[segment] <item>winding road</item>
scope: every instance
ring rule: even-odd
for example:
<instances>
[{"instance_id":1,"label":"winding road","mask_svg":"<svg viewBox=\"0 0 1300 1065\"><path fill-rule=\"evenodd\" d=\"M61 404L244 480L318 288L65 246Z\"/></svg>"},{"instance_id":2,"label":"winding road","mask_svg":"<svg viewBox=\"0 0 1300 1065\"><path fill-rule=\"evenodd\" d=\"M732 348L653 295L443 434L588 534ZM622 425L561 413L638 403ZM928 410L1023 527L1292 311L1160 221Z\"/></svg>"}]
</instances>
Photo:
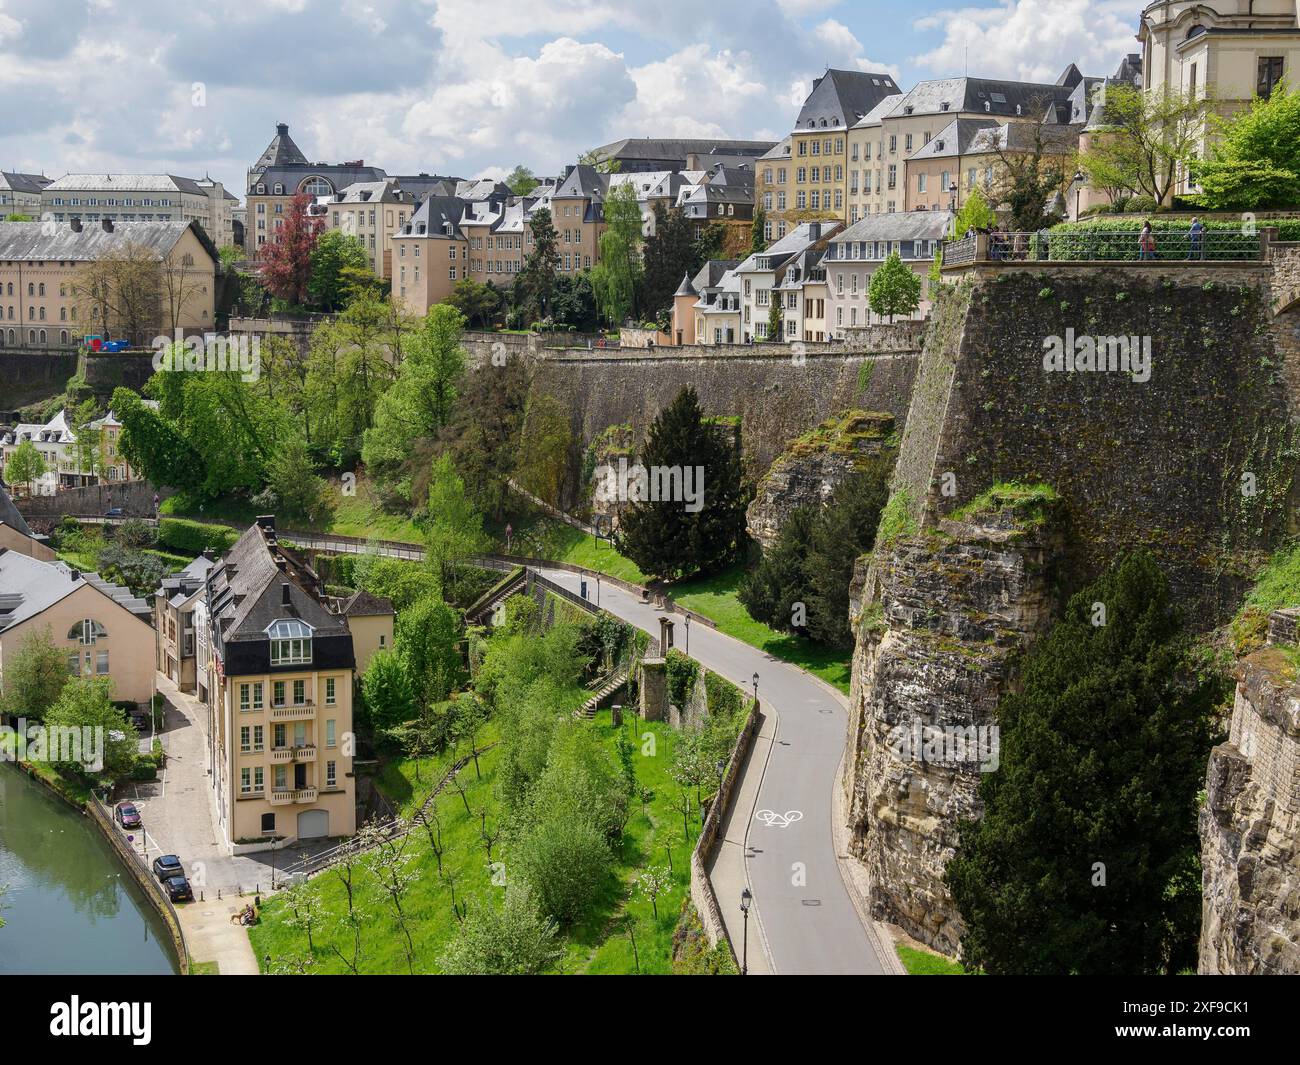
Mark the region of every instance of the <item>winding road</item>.
<instances>
[{"instance_id":1,"label":"winding road","mask_svg":"<svg viewBox=\"0 0 1300 1065\"><path fill-rule=\"evenodd\" d=\"M779 974L882 974L888 971L856 909L841 874L834 843L835 790L846 737L847 707L844 698L819 680L736 639L697 623L690 628L689 651L700 663L749 692L754 672L759 674L759 696L770 721L765 731L775 735L765 761L754 752L731 820L743 849L744 875L753 893L758 935L750 934L765 946L769 970ZM600 607L656 636L662 612L618 587L601 584ZM719 900L731 938L739 950L742 940L738 898L723 897L723 885L718 885ZM582 575L540 566L539 573L577 593ZM683 619L676 616L675 643L685 649ZM762 774L750 812L744 808L754 790L748 776ZM593 581L588 579L588 596L595 596ZM760 971L751 957L751 971Z\"/></svg>"}]
</instances>

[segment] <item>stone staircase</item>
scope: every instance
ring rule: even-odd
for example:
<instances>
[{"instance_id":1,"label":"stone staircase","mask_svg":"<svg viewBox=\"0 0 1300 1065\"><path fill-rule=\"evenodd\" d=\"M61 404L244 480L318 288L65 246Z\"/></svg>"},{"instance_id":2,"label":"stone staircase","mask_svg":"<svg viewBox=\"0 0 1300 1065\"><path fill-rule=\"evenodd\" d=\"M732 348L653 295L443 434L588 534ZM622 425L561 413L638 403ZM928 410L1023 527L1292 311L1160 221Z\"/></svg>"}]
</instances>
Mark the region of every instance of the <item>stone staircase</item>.
<instances>
[{"instance_id":1,"label":"stone staircase","mask_svg":"<svg viewBox=\"0 0 1300 1065\"><path fill-rule=\"evenodd\" d=\"M627 682L629 674L627 666L622 666L612 674L602 680L597 681L598 686L594 689L592 694L575 713L575 717L582 717L588 719L593 719L602 700L606 698Z\"/></svg>"}]
</instances>

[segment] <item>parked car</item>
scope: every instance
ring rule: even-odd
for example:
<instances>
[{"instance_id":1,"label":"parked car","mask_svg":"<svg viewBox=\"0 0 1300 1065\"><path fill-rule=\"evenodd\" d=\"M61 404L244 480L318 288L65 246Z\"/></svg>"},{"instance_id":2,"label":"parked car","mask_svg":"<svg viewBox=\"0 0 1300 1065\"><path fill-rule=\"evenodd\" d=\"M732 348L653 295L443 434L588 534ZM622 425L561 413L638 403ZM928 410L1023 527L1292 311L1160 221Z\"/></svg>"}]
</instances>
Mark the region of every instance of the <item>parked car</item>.
<instances>
[{"instance_id":1,"label":"parked car","mask_svg":"<svg viewBox=\"0 0 1300 1065\"><path fill-rule=\"evenodd\" d=\"M122 802L117 804L114 810L115 819L123 828L132 829L142 828L142 821L137 807L129 802Z\"/></svg>"},{"instance_id":2,"label":"parked car","mask_svg":"<svg viewBox=\"0 0 1300 1065\"><path fill-rule=\"evenodd\" d=\"M152 868L155 875L159 880L164 882L173 877L183 877L184 873L179 857L173 854L159 856L154 860Z\"/></svg>"},{"instance_id":3,"label":"parked car","mask_svg":"<svg viewBox=\"0 0 1300 1065\"><path fill-rule=\"evenodd\" d=\"M176 875L163 880L163 886L172 901L193 901L194 898L191 887L186 877L182 875Z\"/></svg>"},{"instance_id":4,"label":"parked car","mask_svg":"<svg viewBox=\"0 0 1300 1065\"><path fill-rule=\"evenodd\" d=\"M105 518L110 519L120 519L124 517L124 510L120 507L112 507L105 512Z\"/></svg>"}]
</instances>

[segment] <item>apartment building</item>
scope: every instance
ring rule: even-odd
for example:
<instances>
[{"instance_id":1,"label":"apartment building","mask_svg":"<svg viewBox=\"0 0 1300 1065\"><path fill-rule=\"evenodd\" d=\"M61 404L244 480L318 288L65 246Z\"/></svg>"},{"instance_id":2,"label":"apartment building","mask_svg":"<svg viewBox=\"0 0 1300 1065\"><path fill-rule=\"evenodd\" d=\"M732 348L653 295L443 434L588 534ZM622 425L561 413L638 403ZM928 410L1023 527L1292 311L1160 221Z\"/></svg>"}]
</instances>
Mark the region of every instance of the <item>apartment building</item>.
<instances>
[{"instance_id":1,"label":"apartment building","mask_svg":"<svg viewBox=\"0 0 1300 1065\"><path fill-rule=\"evenodd\" d=\"M824 263L825 248L813 246L798 254L787 264L783 275L772 296L782 301L783 331L785 341L824 342L827 338L826 311L828 293Z\"/></svg>"},{"instance_id":2,"label":"apartment building","mask_svg":"<svg viewBox=\"0 0 1300 1065\"><path fill-rule=\"evenodd\" d=\"M785 221L800 222L812 219L843 219L848 217L848 198L850 163L849 131L866 118L888 97L899 94L899 88L888 74L828 69L825 74L814 81L812 90L803 105L791 134L791 184Z\"/></svg>"},{"instance_id":3,"label":"apartment building","mask_svg":"<svg viewBox=\"0 0 1300 1065\"><path fill-rule=\"evenodd\" d=\"M1002 122L974 119L956 119L909 159L907 166L907 210L959 210L971 192L978 188L986 200L998 201L1008 178L1006 161L1030 155L1041 145L1044 167L1057 166L1064 176L1059 191L1063 193L1072 183L1074 157L1078 149L1081 126Z\"/></svg>"},{"instance_id":4,"label":"apartment building","mask_svg":"<svg viewBox=\"0 0 1300 1065\"><path fill-rule=\"evenodd\" d=\"M65 488L96 484L109 484L139 479L120 451L121 424L111 412L88 423L80 433L72 428L66 410L60 410L45 423L22 423L0 433L0 470L6 465L17 447L25 440L31 440L47 467L46 473L29 488L33 494L50 496ZM147 405L157 408L157 400L144 400Z\"/></svg>"},{"instance_id":5,"label":"apartment building","mask_svg":"<svg viewBox=\"0 0 1300 1065\"><path fill-rule=\"evenodd\" d=\"M1258 98L1267 98L1283 79L1295 86L1300 65L1300 24L1296 0L1157 0L1142 9L1137 37L1142 47L1140 63L1147 92L1175 91L1213 101L1207 104L1199 154L1204 155L1211 137L1210 114L1229 115ZM1180 194L1195 192L1184 169L1173 192Z\"/></svg>"},{"instance_id":6,"label":"apartment building","mask_svg":"<svg viewBox=\"0 0 1300 1065\"><path fill-rule=\"evenodd\" d=\"M710 260L703 265L693 278L685 275L673 298L671 331L674 344L713 344L736 343L740 335L739 283L733 274L739 260Z\"/></svg>"},{"instance_id":7,"label":"apartment building","mask_svg":"<svg viewBox=\"0 0 1300 1065\"><path fill-rule=\"evenodd\" d=\"M386 178L375 182L356 182L321 202L327 227L356 237L365 249L370 270L380 278L391 278L392 260L391 237L403 227L415 209L411 196L395 179Z\"/></svg>"},{"instance_id":8,"label":"apartment building","mask_svg":"<svg viewBox=\"0 0 1300 1065\"><path fill-rule=\"evenodd\" d=\"M928 180L925 193L918 192L908 172L908 161L953 121L961 118L1031 123L1040 123L1049 108L1067 101L1083 77L1072 64L1054 84L963 77L923 81L889 105L863 117L849 134L850 186L861 190L851 197L847 216L851 221L871 215L909 210L939 202L946 207L947 199L937 201Z\"/></svg>"},{"instance_id":9,"label":"apartment building","mask_svg":"<svg viewBox=\"0 0 1300 1065\"><path fill-rule=\"evenodd\" d=\"M761 208L764 213L764 239L769 242L783 238L792 224L792 184L791 137L786 137L760 158L756 165L755 208Z\"/></svg>"},{"instance_id":10,"label":"apartment building","mask_svg":"<svg viewBox=\"0 0 1300 1065\"><path fill-rule=\"evenodd\" d=\"M120 226L107 219L84 225L78 217L53 229L40 222L0 222L0 349L66 349L78 347L84 335L105 333L99 302L88 297L86 272L90 264L126 254L151 256L158 262L158 318L126 339L145 345L156 335L170 335L174 325L187 333L212 329L215 321L215 279L218 266L218 251L198 222L138 222ZM120 324L110 319L107 326L115 338L122 335Z\"/></svg>"},{"instance_id":11,"label":"apartment building","mask_svg":"<svg viewBox=\"0 0 1300 1065\"><path fill-rule=\"evenodd\" d=\"M579 164L568 168L549 199L552 221L559 235L560 271L564 273L577 273L592 266L598 256L599 238L604 229L603 205L610 186L610 176L599 172L593 165Z\"/></svg>"},{"instance_id":12,"label":"apartment building","mask_svg":"<svg viewBox=\"0 0 1300 1065\"><path fill-rule=\"evenodd\" d=\"M779 289L791 268L806 270L808 261L804 256L808 251L823 251L833 235L843 227L838 222L804 222L762 252L750 255L734 271L739 284L740 334L743 341L768 339L768 325L771 299L778 298L783 300L783 323L787 321L785 311L791 292ZM801 305L791 308L794 313L789 319L795 322L795 332L791 335L789 324L783 324L784 336L776 339L798 339L802 334Z\"/></svg>"},{"instance_id":13,"label":"apartment building","mask_svg":"<svg viewBox=\"0 0 1300 1065\"><path fill-rule=\"evenodd\" d=\"M728 232L723 248L747 248L751 246L754 205L754 185L705 179L698 184L686 185L680 190L676 204L687 218L695 222L694 233L699 238L708 224L717 224L724 226Z\"/></svg>"},{"instance_id":14,"label":"apartment building","mask_svg":"<svg viewBox=\"0 0 1300 1065\"><path fill-rule=\"evenodd\" d=\"M196 655L195 608L205 595L206 578L214 563L207 554L198 557L181 570L164 579L154 595L154 626L157 644L156 670L171 680L182 691L193 693L196 689Z\"/></svg>"},{"instance_id":15,"label":"apartment building","mask_svg":"<svg viewBox=\"0 0 1300 1065\"><path fill-rule=\"evenodd\" d=\"M52 217L56 224L78 219L89 228L105 220L115 224L174 221L198 223L217 247L233 244L231 201L236 199L227 193L221 183L208 178L196 179L167 174L68 174L49 183L41 192L41 213Z\"/></svg>"},{"instance_id":16,"label":"apartment building","mask_svg":"<svg viewBox=\"0 0 1300 1065\"><path fill-rule=\"evenodd\" d=\"M664 171L678 172L691 169L707 169L719 162L731 164L760 157L772 147L772 142L722 139L703 139L625 138L593 149L583 159L606 173L634 173Z\"/></svg>"},{"instance_id":17,"label":"apartment building","mask_svg":"<svg viewBox=\"0 0 1300 1065\"><path fill-rule=\"evenodd\" d=\"M278 123L274 137L247 173L245 250L250 257L256 257L265 243L278 241L277 233L283 227L285 216L295 195L305 193L318 202L358 183L382 182L388 176L381 168L365 166L364 160L341 163L310 163L290 136L288 124Z\"/></svg>"},{"instance_id":18,"label":"apartment building","mask_svg":"<svg viewBox=\"0 0 1300 1065\"><path fill-rule=\"evenodd\" d=\"M391 238L393 295L408 313L423 317L430 307L447 298L460 280L469 277L469 243L460 226L465 204L457 198L431 195L424 200L407 221Z\"/></svg>"},{"instance_id":19,"label":"apartment building","mask_svg":"<svg viewBox=\"0 0 1300 1065\"><path fill-rule=\"evenodd\" d=\"M914 317L920 319L927 317L930 309L930 271L936 249L946 237L954 216L948 211L926 210L869 216L839 232L830 240L822 264L827 284L826 327L829 337L841 337L844 330L876 324L885 321L870 310L868 292L872 275L891 253L896 253L921 279L922 296L920 306Z\"/></svg>"},{"instance_id":20,"label":"apartment building","mask_svg":"<svg viewBox=\"0 0 1300 1065\"><path fill-rule=\"evenodd\" d=\"M68 672L73 676L110 679L114 699L143 706L149 703L154 690L154 639L149 605L124 589L103 580L95 573L84 573L58 561L46 561L22 551L0 548L0 685L4 667L33 635L46 632L66 654Z\"/></svg>"},{"instance_id":21,"label":"apartment building","mask_svg":"<svg viewBox=\"0 0 1300 1065\"><path fill-rule=\"evenodd\" d=\"M207 574L204 610L195 612L207 631L196 644L209 661L201 675L210 712L210 761L219 819L227 843L352 836L356 827L355 791L352 770L352 698L357 659L347 615L329 609L319 577L300 555L277 542L273 517L259 517Z\"/></svg>"},{"instance_id":22,"label":"apartment building","mask_svg":"<svg viewBox=\"0 0 1300 1065\"><path fill-rule=\"evenodd\" d=\"M11 172L0 172L0 218L13 214L25 214L34 219L42 214L42 193L52 180L43 175L27 174Z\"/></svg>"}]
</instances>

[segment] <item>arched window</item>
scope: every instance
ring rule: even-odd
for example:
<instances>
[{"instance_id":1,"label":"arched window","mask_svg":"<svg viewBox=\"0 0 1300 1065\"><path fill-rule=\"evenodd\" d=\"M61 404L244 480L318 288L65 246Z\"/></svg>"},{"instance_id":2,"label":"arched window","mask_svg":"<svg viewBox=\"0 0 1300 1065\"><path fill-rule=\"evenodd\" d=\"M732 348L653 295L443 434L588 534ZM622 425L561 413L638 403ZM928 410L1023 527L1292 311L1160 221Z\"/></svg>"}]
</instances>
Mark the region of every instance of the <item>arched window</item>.
<instances>
[{"instance_id":1,"label":"arched window","mask_svg":"<svg viewBox=\"0 0 1300 1065\"><path fill-rule=\"evenodd\" d=\"M319 176L313 176L304 180L300 186L300 191L305 192L313 196L329 195L333 193L333 188L327 180Z\"/></svg>"},{"instance_id":2,"label":"arched window","mask_svg":"<svg viewBox=\"0 0 1300 1065\"><path fill-rule=\"evenodd\" d=\"M264 183L259 183L257 186L257 193L260 195L264 195L266 192L266 187Z\"/></svg>"},{"instance_id":3,"label":"arched window","mask_svg":"<svg viewBox=\"0 0 1300 1065\"><path fill-rule=\"evenodd\" d=\"M28 287L28 296L35 296L35 287L33 283L29 282Z\"/></svg>"},{"instance_id":4,"label":"arched window","mask_svg":"<svg viewBox=\"0 0 1300 1065\"><path fill-rule=\"evenodd\" d=\"M69 340L69 335L68 330L64 329L61 332L61 342L66 344Z\"/></svg>"},{"instance_id":5,"label":"arched window","mask_svg":"<svg viewBox=\"0 0 1300 1065\"><path fill-rule=\"evenodd\" d=\"M100 638L107 638L107 631L101 623L92 619L85 619L74 624L68 632L67 639L79 642L84 645L93 645Z\"/></svg>"},{"instance_id":6,"label":"arched window","mask_svg":"<svg viewBox=\"0 0 1300 1065\"><path fill-rule=\"evenodd\" d=\"M282 195L284 190L283 184L279 182L275 182L273 192L277 195Z\"/></svg>"},{"instance_id":7,"label":"arched window","mask_svg":"<svg viewBox=\"0 0 1300 1065\"><path fill-rule=\"evenodd\" d=\"M47 341L47 335L46 330L42 329L39 333L39 341L43 346Z\"/></svg>"},{"instance_id":8,"label":"arched window","mask_svg":"<svg viewBox=\"0 0 1300 1065\"><path fill-rule=\"evenodd\" d=\"M45 297L45 287L44 283L40 283L38 287L40 297Z\"/></svg>"}]
</instances>

